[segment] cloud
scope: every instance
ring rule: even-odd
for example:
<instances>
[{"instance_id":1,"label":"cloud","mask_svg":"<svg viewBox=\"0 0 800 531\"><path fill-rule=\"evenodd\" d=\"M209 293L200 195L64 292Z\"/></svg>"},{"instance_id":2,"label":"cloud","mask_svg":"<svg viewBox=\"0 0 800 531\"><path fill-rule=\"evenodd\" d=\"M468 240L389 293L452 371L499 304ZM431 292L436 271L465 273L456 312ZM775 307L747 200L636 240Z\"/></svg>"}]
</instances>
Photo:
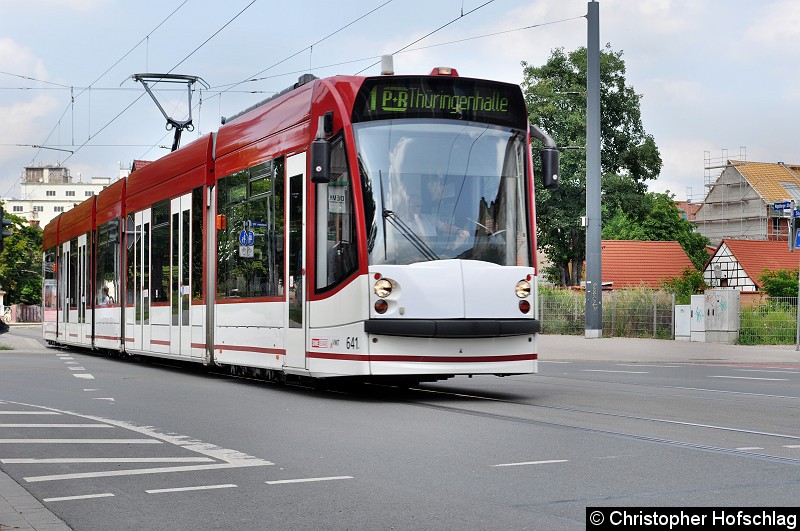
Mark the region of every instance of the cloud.
<instances>
[{"instance_id":1,"label":"cloud","mask_svg":"<svg viewBox=\"0 0 800 531\"><path fill-rule=\"evenodd\" d=\"M47 77L46 70L42 61L35 56L31 50L19 45L13 39L0 37L0 70L13 74L30 76L39 79L43 79ZM5 75L3 78L9 79Z\"/></svg>"},{"instance_id":2,"label":"cloud","mask_svg":"<svg viewBox=\"0 0 800 531\"><path fill-rule=\"evenodd\" d=\"M48 118L51 112L60 105L57 99L47 96L41 96L28 101L13 104L6 106L0 106L0 122L3 126L0 130L0 144L26 144L35 143L34 139L40 137L42 128L38 118ZM2 149L0 153L0 162L16 159L15 150L8 150Z\"/></svg>"},{"instance_id":3,"label":"cloud","mask_svg":"<svg viewBox=\"0 0 800 531\"><path fill-rule=\"evenodd\" d=\"M796 43L800 35L800 4L794 0L780 0L761 8L760 14L745 32L745 36L748 40L758 43L770 45L776 45L781 48L791 49L794 55L794 46L787 46L791 41Z\"/></svg>"}]
</instances>

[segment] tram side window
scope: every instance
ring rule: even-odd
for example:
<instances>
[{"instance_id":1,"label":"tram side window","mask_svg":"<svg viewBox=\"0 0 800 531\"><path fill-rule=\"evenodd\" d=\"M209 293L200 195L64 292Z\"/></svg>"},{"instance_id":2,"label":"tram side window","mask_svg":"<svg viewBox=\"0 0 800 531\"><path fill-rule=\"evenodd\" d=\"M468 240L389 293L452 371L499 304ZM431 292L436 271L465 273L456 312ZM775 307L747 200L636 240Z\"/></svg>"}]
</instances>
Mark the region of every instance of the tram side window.
<instances>
[{"instance_id":1,"label":"tram side window","mask_svg":"<svg viewBox=\"0 0 800 531\"><path fill-rule=\"evenodd\" d=\"M97 232L97 258L95 287L97 291L96 295L97 306L108 306L119 302L119 219L114 219L100 226Z\"/></svg>"},{"instance_id":2,"label":"tram side window","mask_svg":"<svg viewBox=\"0 0 800 531\"><path fill-rule=\"evenodd\" d=\"M68 308L72 310L77 310L79 305L78 280L78 242L77 238L73 238L70 243L70 263L69 296Z\"/></svg>"},{"instance_id":3,"label":"tram side window","mask_svg":"<svg viewBox=\"0 0 800 531\"><path fill-rule=\"evenodd\" d=\"M43 269L44 274L43 295L43 303L45 309L57 309L57 303L56 273L57 267L57 251L55 246L45 251Z\"/></svg>"},{"instance_id":4,"label":"tram side window","mask_svg":"<svg viewBox=\"0 0 800 531\"><path fill-rule=\"evenodd\" d=\"M192 197L191 231L192 237L191 248L192 266L191 264L192 274L192 301L199 301L203 299L203 223L204 212L205 212L203 199L205 190L201 187L193 189Z\"/></svg>"},{"instance_id":5,"label":"tram side window","mask_svg":"<svg viewBox=\"0 0 800 531\"><path fill-rule=\"evenodd\" d=\"M170 208L170 200L164 200L153 205L152 212L151 279L151 303L169 303L170 256L170 228L169 224Z\"/></svg>"},{"instance_id":6,"label":"tram side window","mask_svg":"<svg viewBox=\"0 0 800 531\"><path fill-rule=\"evenodd\" d=\"M218 227L218 266L217 299L235 298L284 297L284 184L283 159L274 159L226 176L218 182Z\"/></svg>"},{"instance_id":7,"label":"tram side window","mask_svg":"<svg viewBox=\"0 0 800 531\"><path fill-rule=\"evenodd\" d=\"M345 146L341 136L332 143L331 156L331 179L328 185L328 215L326 236L328 253L327 260L327 272L325 284L317 286L317 291L323 291L335 286L357 269L358 263L357 259L358 255L357 251L351 179L347 164Z\"/></svg>"}]
</instances>

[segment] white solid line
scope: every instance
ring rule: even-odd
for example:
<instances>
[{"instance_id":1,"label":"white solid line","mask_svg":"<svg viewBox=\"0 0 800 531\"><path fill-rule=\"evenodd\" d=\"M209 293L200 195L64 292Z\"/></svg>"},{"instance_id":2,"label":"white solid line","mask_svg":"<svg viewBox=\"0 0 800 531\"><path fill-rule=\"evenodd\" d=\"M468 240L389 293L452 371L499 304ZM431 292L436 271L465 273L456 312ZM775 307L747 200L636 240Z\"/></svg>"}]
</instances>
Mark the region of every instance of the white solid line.
<instances>
[{"instance_id":1,"label":"white solid line","mask_svg":"<svg viewBox=\"0 0 800 531\"><path fill-rule=\"evenodd\" d=\"M783 445L784 449L785 448L795 449L800 448L800 445Z\"/></svg>"},{"instance_id":2,"label":"white solid line","mask_svg":"<svg viewBox=\"0 0 800 531\"><path fill-rule=\"evenodd\" d=\"M708 378L716 378L739 379L753 380L776 381L788 381L788 379L767 378L751 377L729 376L723 376L721 375L717 376L713 375L709 375Z\"/></svg>"},{"instance_id":3,"label":"white solid line","mask_svg":"<svg viewBox=\"0 0 800 531\"><path fill-rule=\"evenodd\" d=\"M90 374L72 374L77 378L90 379L94 379L94 376Z\"/></svg>"},{"instance_id":4,"label":"white solid line","mask_svg":"<svg viewBox=\"0 0 800 531\"><path fill-rule=\"evenodd\" d=\"M755 369L735 369L736 371L743 372L759 372L766 373L789 374L800 374L800 372L796 371L782 370L777 370Z\"/></svg>"},{"instance_id":5,"label":"white solid line","mask_svg":"<svg viewBox=\"0 0 800 531\"><path fill-rule=\"evenodd\" d=\"M758 450L764 450L764 448L762 447L739 447L735 449L741 451Z\"/></svg>"},{"instance_id":6,"label":"white solid line","mask_svg":"<svg viewBox=\"0 0 800 531\"><path fill-rule=\"evenodd\" d=\"M589 369L583 369L582 372L591 372L614 373L637 374L649 374L649 372L645 371L623 371L607 370L603 370L595 369L597 370Z\"/></svg>"},{"instance_id":7,"label":"white solid line","mask_svg":"<svg viewBox=\"0 0 800 531\"><path fill-rule=\"evenodd\" d=\"M214 462L212 458L202 457L197 458L191 457L167 457L159 458L154 457L150 458L20 458L0 459L0 463L5 464L66 464L89 463L169 463L173 462L180 463L189 463L194 462L203 463Z\"/></svg>"},{"instance_id":8,"label":"white solid line","mask_svg":"<svg viewBox=\"0 0 800 531\"><path fill-rule=\"evenodd\" d=\"M338 476L336 477L327 477L311 478L295 479L285 480L265 481L266 484L274 485L283 484L299 483L312 482L329 481L336 480L353 479L353 476Z\"/></svg>"},{"instance_id":9,"label":"white solid line","mask_svg":"<svg viewBox=\"0 0 800 531\"><path fill-rule=\"evenodd\" d=\"M164 473L183 472L204 470L227 469L254 466L260 466L258 465L244 464L240 465L228 463L220 463L218 464L181 466L138 469L77 473L27 477L23 478L28 482L35 482L52 481L106 477L113 477Z\"/></svg>"},{"instance_id":10,"label":"white solid line","mask_svg":"<svg viewBox=\"0 0 800 531\"><path fill-rule=\"evenodd\" d=\"M511 463L492 465L498 467L520 466L531 465L547 464L558 463L564 463L569 461L567 460L546 460L542 461L523 462L515 463Z\"/></svg>"},{"instance_id":11,"label":"white solid line","mask_svg":"<svg viewBox=\"0 0 800 531\"><path fill-rule=\"evenodd\" d=\"M0 411L0 415L60 415L60 413L47 411Z\"/></svg>"},{"instance_id":12,"label":"white solid line","mask_svg":"<svg viewBox=\"0 0 800 531\"><path fill-rule=\"evenodd\" d=\"M114 428L114 426L103 424L68 424L70 423L62 424L34 424L15 423L11 424L0 424L0 428Z\"/></svg>"},{"instance_id":13,"label":"white solid line","mask_svg":"<svg viewBox=\"0 0 800 531\"><path fill-rule=\"evenodd\" d=\"M86 388L82 390L86 392L91 392L98 391L101 389L96 389Z\"/></svg>"},{"instance_id":14,"label":"white solid line","mask_svg":"<svg viewBox=\"0 0 800 531\"><path fill-rule=\"evenodd\" d=\"M234 488L239 487L235 484L223 484L219 485L198 486L192 487L172 488L166 489L158 489L146 490L145 492L149 494L163 493L180 492L191 491L206 490L217 489L230 488Z\"/></svg>"},{"instance_id":15,"label":"white solid line","mask_svg":"<svg viewBox=\"0 0 800 531\"><path fill-rule=\"evenodd\" d=\"M26 439L0 439L0 444L162 444L162 441L154 439Z\"/></svg>"},{"instance_id":16,"label":"white solid line","mask_svg":"<svg viewBox=\"0 0 800 531\"><path fill-rule=\"evenodd\" d=\"M114 497L114 494L110 493L105 493L101 494L85 495L63 497L47 498L42 499L44 502L67 501L88 499L108 497Z\"/></svg>"}]
</instances>

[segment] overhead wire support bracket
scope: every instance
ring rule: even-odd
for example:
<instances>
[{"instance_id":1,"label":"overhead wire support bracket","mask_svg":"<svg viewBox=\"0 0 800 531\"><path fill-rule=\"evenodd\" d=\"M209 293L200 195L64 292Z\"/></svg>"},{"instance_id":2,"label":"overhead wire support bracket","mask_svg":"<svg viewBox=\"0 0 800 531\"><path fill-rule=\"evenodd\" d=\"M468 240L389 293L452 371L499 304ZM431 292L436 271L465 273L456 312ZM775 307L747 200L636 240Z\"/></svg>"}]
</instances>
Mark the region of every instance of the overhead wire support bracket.
<instances>
[{"instance_id":1,"label":"overhead wire support bracket","mask_svg":"<svg viewBox=\"0 0 800 531\"><path fill-rule=\"evenodd\" d=\"M193 86L196 82L200 82L206 89L211 88L201 77L195 76L177 74L141 73L131 75L130 78L137 82L141 82L146 91L155 103L167 122L166 128L175 130L173 143L171 151L177 150L180 144L181 134L183 130L193 131L194 127L192 123L192 90ZM187 87L188 103L188 118L185 120L176 120L168 115L154 94L151 89L150 84L154 85L159 83L185 83Z\"/></svg>"}]
</instances>

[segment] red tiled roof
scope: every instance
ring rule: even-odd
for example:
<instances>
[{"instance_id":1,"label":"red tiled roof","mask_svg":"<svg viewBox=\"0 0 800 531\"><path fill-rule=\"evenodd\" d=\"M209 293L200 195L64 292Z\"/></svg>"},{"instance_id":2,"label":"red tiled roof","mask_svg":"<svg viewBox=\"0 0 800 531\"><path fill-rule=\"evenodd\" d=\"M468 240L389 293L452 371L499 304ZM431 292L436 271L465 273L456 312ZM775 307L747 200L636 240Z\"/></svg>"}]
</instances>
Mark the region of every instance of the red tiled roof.
<instances>
[{"instance_id":1,"label":"red tiled roof","mask_svg":"<svg viewBox=\"0 0 800 531\"><path fill-rule=\"evenodd\" d=\"M800 261L800 254L789 252L787 241L763 240L732 240L724 239L720 245L725 244L736 259L745 272L755 284L761 288L760 277L765 269L773 271L783 269L797 269Z\"/></svg>"},{"instance_id":2,"label":"red tiled roof","mask_svg":"<svg viewBox=\"0 0 800 531\"><path fill-rule=\"evenodd\" d=\"M688 267L694 269L693 264L678 242L674 241L647 241L603 240L601 248L602 274L602 282L612 282L612 288L647 286L654 288L661 288L661 281L673 277L679 277L684 269Z\"/></svg>"}]
</instances>

